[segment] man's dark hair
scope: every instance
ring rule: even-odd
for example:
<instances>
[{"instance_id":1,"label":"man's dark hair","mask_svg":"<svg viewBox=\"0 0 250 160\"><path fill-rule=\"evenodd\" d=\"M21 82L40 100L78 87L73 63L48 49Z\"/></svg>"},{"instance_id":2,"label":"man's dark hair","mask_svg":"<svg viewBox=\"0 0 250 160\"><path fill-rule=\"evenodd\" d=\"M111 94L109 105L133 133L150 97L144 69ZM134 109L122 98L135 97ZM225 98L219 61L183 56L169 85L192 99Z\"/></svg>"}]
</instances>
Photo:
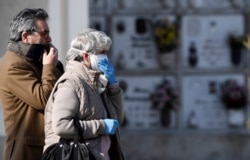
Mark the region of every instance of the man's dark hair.
<instances>
[{"instance_id":1,"label":"man's dark hair","mask_svg":"<svg viewBox=\"0 0 250 160\"><path fill-rule=\"evenodd\" d=\"M20 41L22 32L24 31L32 33L32 32L36 31L37 27L36 26L35 20L38 19L46 21L48 18L48 14L45 10L40 8L34 9L27 8L22 10L16 15L15 15L10 25L10 40L15 41Z\"/></svg>"}]
</instances>

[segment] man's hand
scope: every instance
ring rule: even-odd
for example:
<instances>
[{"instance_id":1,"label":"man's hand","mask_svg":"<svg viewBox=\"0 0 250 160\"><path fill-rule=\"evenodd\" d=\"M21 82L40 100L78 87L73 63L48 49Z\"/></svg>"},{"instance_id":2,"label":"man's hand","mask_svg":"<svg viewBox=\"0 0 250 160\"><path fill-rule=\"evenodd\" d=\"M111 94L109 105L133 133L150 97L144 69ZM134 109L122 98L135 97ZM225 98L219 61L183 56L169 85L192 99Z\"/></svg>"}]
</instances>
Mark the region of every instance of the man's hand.
<instances>
[{"instance_id":1,"label":"man's hand","mask_svg":"<svg viewBox=\"0 0 250 160\"><path fill-rule=\"evenodd\" d=\"M43 65L49 64L53 64L55 67L58 61L58 52L56 48L52 46L51 46L48 54L46 50L43 54Z\"/></svg>"}]
</instances>

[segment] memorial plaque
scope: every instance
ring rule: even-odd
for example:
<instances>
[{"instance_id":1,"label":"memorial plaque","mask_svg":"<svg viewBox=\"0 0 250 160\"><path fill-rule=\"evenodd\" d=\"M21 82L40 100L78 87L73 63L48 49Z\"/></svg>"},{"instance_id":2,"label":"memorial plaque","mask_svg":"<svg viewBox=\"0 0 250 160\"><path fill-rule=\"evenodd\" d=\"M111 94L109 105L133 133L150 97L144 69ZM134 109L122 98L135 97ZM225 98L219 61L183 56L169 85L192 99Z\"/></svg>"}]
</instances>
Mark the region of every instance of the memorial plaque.
<instances>
[{"instance_id":1,"label":"memorial plaque","mask_svg":"<svg viewBox=\"0 0 250 160\"><path fill-rule=\"evenodd\" d=\"M182 96L183 120L182 124L186 127L202 129L221 129L229 127L228 122L228 116L227 118L228 110L224 105L221 100L221 92L220 88L222 83L224 83L228 78L236 80L240 85L246 85L244 75L237 74L233 75L209 75L197 76L199 75L191 76L187 76L183 77L182 84L183 89L182 90Z\"/></svg>"},{"instance_id":2,"label":"memorial plaque","mask_svg":"<svg viewBox=\"0 0 250 160\"><path fill-rule=\"evenodd\" d=\"M112 38L113 42L112 49L112 59L115 64L116 68L121 69L156 69L160 67L158 61L156 45L154 39L153 32L152 34L153 29L152 22L161 18L167 18L171 23L176 20L176 17L172 15L160 14L153 15L137 15L139 16L123 15L113 16L112 21Z\"/></svg>"},{"instance_id":3,"label":"memorial plaque","mask_svg":"<svg viewBox=\"0 0 250 160\"><path fill-rule=\"evenodd\" d=\"M102 9L100 10L105 11L107 8L108 3L107 5L108 1L106 0L90 0L89 3L90 11L93 9ZM96 13L96 10L95 11Z\"/></svg>"},{"instance_id":4,"label":"memorial plaque","mask_svg":"<svg viewBox=\"0 0 250 160\"><path fill-rule=\"evenodd\" d=\"M159 117L159 110L153 108L150 98L150 95L155 91L155 87L159 84L164 80L167 79L170 83L172 86L176 86L174 77L154 76L135 76L131 77L120 76L117 78L120 84L124 91L124 97L125 117L127 122L126 128L131 129L148 129L157 128L161 127ZM175 115L176 114L172 113L171 118L171 123L169 127L170 128L175 126Z\"/></svg>"},{"instance_id":5,"label":"memorial plaque","mask_svg":"<svg viewBox=\"0 0 250 160\"><path fill-rule=\"evenodd\" d=\"M113 45L112 43L112 59L115 64L115 67L121 70L124 69L148 69L157 68L158 66L156 59L155 49L154 42L151 35L152 30L149 19L151 17L143 16L118 15L112 17L112 24L111 28Z\"/></svg>"},{"instance_id":6,"label":"memorial plaque","mask_svg":"<svg viewBox=\"0 0 250 160\"><path fill-rule=\"evenodd\" d=\"M233 67L230 56L230 51L228 43L228 36L231 34L237 36L244 36L244 17L241 15L187 15L183 17L181 29L181 41L182 46L181 49L182 59L182 63L184 67L193 67L210 69L227 68ZM239 66L244 66L246 58L243 57L247 55L242 50L242 54L241 61ZM196 63L192 64L190 61L190 57L195 51L196 57Z\"/></svg>"},{"instance_id":7,"label":"memorial plaque","mask_svg":"<svg viewBox=\"0 0 250 160\"><path fill-rule=\"evenodd\" d=\"M150 10L154 9L169 8L173 8L177 6L177 4L176 0L163 0L159 1L151 0L123 0L115 2L118 3L117 6L124 9L132 9L141 10L145 9Z\"/></svg>"},{"instance_id":8,"label":"memorial plaque","mask_svg":"<svg viewBox=\"0 0 250 160\"><path fill-rule=\"evenodd\" d=\"M106 22L106 18L103 16L90 16L89 21L90 21L89 24L90 28L92 28L102 31L106 33L108 33L107 30Z\"/></svg>"},{"instance_id":9,"label":"memorial plaque","mask_svg":"<svg viewBox=\"0 0 250 160\"><path fill-rule=\"evenodd\" d=\"M245 6L245 0L180 0L181 6L185 8L194 9L194 8L197 9L231 9L236 8L234 9L244 8Z\"/></svg>"}]
</instances>

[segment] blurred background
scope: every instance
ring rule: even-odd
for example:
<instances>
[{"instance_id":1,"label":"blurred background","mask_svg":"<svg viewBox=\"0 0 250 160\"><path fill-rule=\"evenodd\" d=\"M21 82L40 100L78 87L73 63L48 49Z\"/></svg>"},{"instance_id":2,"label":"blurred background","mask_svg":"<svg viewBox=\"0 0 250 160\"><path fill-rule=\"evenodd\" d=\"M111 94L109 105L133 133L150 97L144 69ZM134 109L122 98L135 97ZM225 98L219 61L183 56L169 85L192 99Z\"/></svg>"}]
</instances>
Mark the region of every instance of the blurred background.
<instances>
[{"instance_id":1,"label":"blurred background","mask_svg":"<svg viewBox=\"0 0 250 160\"><path fill-rule=\"evenodd\" d=\"M115 71L120 84L124 91L125 115L125 121L121 128L122 146L126 160L250 160L250 143L248 119L250 115L249 109L250 69L249 58L250 0L244 0L76 0L72 1L64 0L10 0L6 1L0 0L0 30L1 34L0 45L0 56L4 54L8 41L9 25L13 16L20 10L27 7L43 8L48 11L50 17L49 22L53 42L59 50L59 58L64 62L64 57L70 42L77 32L86 27L91 27L105 32L112 38L113 42L109 57L115 67ZM1 148L4 141L4 132L1 114L1 120L0 124Z\"/></svg>"}]
</instances>

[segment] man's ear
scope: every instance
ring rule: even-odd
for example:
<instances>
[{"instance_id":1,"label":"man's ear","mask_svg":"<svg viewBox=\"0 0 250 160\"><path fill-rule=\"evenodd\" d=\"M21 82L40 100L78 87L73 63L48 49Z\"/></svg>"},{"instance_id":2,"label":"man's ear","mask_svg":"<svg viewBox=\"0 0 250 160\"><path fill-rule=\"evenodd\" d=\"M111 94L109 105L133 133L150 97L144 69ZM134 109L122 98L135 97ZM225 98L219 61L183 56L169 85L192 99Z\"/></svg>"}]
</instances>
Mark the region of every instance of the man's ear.
<instances>
[{"instance_id":1,"label":"man's ear","mask_svg":"<svg viewBox=\"0 0 250 160\"><path fill-rule=\"evenodd\" d=\"M28 39L29 33L24 31L25 32L22 32L21 36L21 40L26 43L28 43Z\"/></svg>"}]
</instances>

